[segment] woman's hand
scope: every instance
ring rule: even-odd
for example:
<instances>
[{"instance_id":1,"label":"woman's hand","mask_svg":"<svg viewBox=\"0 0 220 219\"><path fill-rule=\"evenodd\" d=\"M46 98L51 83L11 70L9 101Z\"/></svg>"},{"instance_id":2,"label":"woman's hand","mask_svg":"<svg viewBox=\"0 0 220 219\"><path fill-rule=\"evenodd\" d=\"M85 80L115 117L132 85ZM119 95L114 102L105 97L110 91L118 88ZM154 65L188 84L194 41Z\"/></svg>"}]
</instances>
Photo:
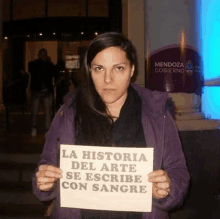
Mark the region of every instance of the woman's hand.
<instances>
[{"instance_id":1,"label":"woman's hand","mask_svg":"<svg viewBox=\"0 0 220 219\"><path fill-rule=\"evenodd\" d=\"M37 188L42 191L48 191L52 189L56 181L62 177L62 170L59 168L52 165L40 165L38 170L36 174L37 182Z\"/></svg>"},{"instance_id":2,"label":"woman's hand","mask_svg":"<svg viewBox=\"0 0 220 219\"><path fill-rule=\"evenodd\" d=\"M164 198L168 196L170 192L170 189L171 181L167 174L164 170L157 170L152 172L147 176L149 177L148 181L151 182L152 182L153 186L152 189L153 197L157 199Z\"/></svg>"}]
</instances>

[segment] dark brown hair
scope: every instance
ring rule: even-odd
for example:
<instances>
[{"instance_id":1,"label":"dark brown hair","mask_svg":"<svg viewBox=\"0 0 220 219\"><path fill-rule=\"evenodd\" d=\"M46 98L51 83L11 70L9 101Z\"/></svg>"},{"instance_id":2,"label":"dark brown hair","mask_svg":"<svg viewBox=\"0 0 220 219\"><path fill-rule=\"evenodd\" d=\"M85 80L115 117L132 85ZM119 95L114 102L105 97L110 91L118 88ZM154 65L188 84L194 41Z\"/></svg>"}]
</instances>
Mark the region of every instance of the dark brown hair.
<instances>
[{"instance_id":1,"label":"dark brown hair","mask_svg":"<svg viewBox=\"0 0 220 219\"><path fill-rule=\"evenodd\" d=\"M75 124L77 131L81 133L80 135L83 135L83 139L89 144L94 145L106 145L110 144L112 136L111 135L111 121L112 119L107 112L106 106L99 95L96 90L91 76L90 69L92 60L94 59L96 55L105 49L111 47L117 47L123 50L126 54L131 66L135 65L135 69L137 69L137 55L136 50L132 42L126 38L123 34L114 32L108 32L103 34L96 37L91 43L88 47L85 53L82 66L81 68L82 80L80 84L79 89L76 95L76 109Z\"/></svg>"}]
</instances>

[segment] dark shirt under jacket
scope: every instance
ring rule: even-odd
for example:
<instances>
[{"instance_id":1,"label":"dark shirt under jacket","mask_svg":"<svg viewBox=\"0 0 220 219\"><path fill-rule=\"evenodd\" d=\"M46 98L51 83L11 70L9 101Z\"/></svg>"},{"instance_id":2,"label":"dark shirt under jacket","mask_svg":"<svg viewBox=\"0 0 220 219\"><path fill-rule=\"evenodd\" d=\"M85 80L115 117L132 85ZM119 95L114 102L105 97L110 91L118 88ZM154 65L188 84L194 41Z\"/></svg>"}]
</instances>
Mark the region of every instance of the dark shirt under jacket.
<instances>
[{"instance_id":1,"label":"dark shirt under jacket","mask_svg":"<svg viewBox=\"0 0 220 219\"><path fill-rule=\"evenodd\" d=\"M146 144L142 125L141 121L142 101L140 97L136 91L130 86L128 90L128 96L120 112L119 118L113 123L113 126L114 146L119 147L146 147ZM142 219L142 212L130 212L108 211L91 210L81 209L82 219Z\"/></svg>"},{"instance_id":2,"label":"dark shirt under jacket","mask_svg":"<svg viewBox=\"0 0 220 219\"><path fill-rule=\"evenodd\" d=\"M113 127L113 134L116 146L125 147L146 147L145 139L142 124L141 122L142 102L141 98L135 90L130 86L128 90L128 96L120 112L119 118L114 122Z\"/></svg>"}]
</instances>

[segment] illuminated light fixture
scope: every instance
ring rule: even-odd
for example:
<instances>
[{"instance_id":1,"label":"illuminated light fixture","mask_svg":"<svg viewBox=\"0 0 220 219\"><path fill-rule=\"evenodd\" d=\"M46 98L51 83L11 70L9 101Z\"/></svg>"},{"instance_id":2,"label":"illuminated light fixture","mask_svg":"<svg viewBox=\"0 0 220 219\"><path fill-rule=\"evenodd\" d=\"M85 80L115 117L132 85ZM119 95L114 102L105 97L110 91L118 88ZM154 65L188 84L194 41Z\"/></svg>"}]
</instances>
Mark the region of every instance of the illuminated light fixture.
<instances>
[{"instance_id":1,"label":"illuminated light fixture","mask_svg":"<svg viewBox=\"0 0 220 219\"><path fill-rule=\"evenodd\" d=\"M220 17L220 1L218 0L206 1L208 0L202 0L198 5L198 10L200 11L201 23L199 27L201 32L202 46L201 44L202 50L203 65L204 77L205 81L217 79L220 75L219 60L220 40L219 36L220 32L220 25L219 21ZM202 99L202 110L206 118L215 119L220 119L220 102L219 98L220 92L220 86L204 86L203 90Z\"/></svg>"},{"instance_id":2,"label":"illuminated light fixture","mask_svg":"<svg viewBox=\"0 0 220 219\"><path fill-rule=\"evenodd\" d=\"M186 35L184 30L181 31L180 47L181 55L184 55L185 54L186 40Z\"/></svg>"},{"instance_id":3,"label":"illuminated light fixture","mask_svg":"<svg viewBox=\"0 0 220 219\"><path fill-rule=\"evenodd\" d=\"M83 33L85 32L81 32L81 35L85 34Z\"/></svg>"},{"instance_id":4,"label":"illuminated light fixture","mask_svg":"<svg viewBox=\"0 0 220 219\"><path fill-rule=\"evenodd\" d=\"M7 40L9 38L6 36L3 38Z\"/></svg>"},{"instance_id":5,"label":"illuminated light fixture","mask_svg":"<svg viewBox=\"0 0 220 219\"><path fill-rule=\"evenodd\" d=\"M27 35L28 39L30 36L31 35Z\"/></svg>"},{"instance_id":6,"label":"illuminated light fixture","mask_svg":"<svg viewBox=\"0 0 220 219\"><path fill-rule=\"evenodd\" d=\"M98 32L95 32L95 35L98 36Z\"/></svg>"},{"instance_id":7,"label":"illuminated light fixture","mask_svg":"<svg viewBox=\"0 0 220 219\"><path fill-rule=\"evenodd\" d=\"M54 35L56 35L55 31L53 34Z\"/></svg>"},{"instance_id":8,"label":"illuminated light fixture","mask_svg":"<svg viewBox=\"0 0 220 219\"><path fill-rule=\"evenodd\" d=\"M44 34L40 33L38 34L41 36Z\"/></svg>"}]
</instances>

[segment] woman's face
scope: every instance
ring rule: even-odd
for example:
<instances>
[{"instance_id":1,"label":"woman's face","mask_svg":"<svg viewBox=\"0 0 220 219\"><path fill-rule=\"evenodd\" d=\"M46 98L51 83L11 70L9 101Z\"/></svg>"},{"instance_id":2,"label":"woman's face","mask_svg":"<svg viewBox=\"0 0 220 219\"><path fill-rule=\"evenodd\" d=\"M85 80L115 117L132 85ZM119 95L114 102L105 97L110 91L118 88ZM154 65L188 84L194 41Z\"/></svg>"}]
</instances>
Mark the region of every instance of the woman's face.
<instances>
[{"instance_id":1,"label":"woman's face","mask_svg":"<svg viewBox=\"0 0 220 219\"><path fill-rule=\"evenodd\" d=\"M95 86L96 90L104 102L108 106L113 106L118 104L122 106L127 96L127 91L130 81L131 77L133 76L134 70L134 65L132 66L130 65L130 61L127 59L126 54L123 50L118 47L111 47L105 49L97 54L91 63L91 76Z\"/></svg>"}]
</instances>

